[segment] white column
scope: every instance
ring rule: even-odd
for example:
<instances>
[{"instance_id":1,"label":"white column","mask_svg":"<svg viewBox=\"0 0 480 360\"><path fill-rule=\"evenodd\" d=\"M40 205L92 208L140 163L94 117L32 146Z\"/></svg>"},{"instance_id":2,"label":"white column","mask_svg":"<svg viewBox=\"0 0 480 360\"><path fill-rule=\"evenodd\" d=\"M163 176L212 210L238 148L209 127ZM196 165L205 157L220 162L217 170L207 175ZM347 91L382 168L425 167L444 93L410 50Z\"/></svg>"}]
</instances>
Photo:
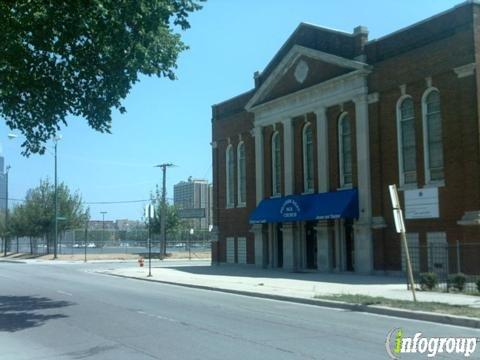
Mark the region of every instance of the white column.
<instances>
[{"instance_id":1,"label":"white column","mask_svg":"<svg viewBox=\"0 0 480 360\"><path fill-rule=\"evenodd\" d=\"M254 234L254 252L255 266L260 267L264 267L265 265L264 255L265 239L266 241L263 231L263 225L261 224L254 224L256 225L252 225L251 230Z\"/></svg>"},{"instance_id":2,"label":"white column","mask_svg":"<svg viewBox=\"0 0 480 360\"><path fill-rule=\"evenodd\" d=\"M317 237L317 266L318 270L324 272L328 272L332 271L333 255L332 247L331 242L329 238L328 223L327 221L319 221L316 227Z\"/></svg>"},{"instance_id":3,"label":"white column","mask_svg":"<svg viewBox=\"0 0 480 360\"><path fill-rule=\"evenodd\" d=\"M356 140L357 162L358 187L359 197L359 218L355 225L355 271L362 273L369 273L373 271L373 249L372 230L371 185L370 151L369 142L369 127L368 104L367 93L354 99L355 104L356 122Z\"/></svg>"},{"instance_id":4,"label":"white column","mask_svg":"<svg viewBox=\"0 0 480 360\"><path fill-rule=\"evenodd\" d=\"M256 186L256 195L257 205L263 199L264 195L264 148L263 127L259 126L255 126L254 130L255 144L255 164Z\"/></svg>"},{"instance_id":5,"label":"white column","mask_svg":"<svg viewBox=\"0 0 480 360\"><path fill-rule=\"evenodd\" d=\"M284 137L283 141L284 145L284 177L285 191L285 195L289 195L293 194L294 184L294 165L293 154L294 146L293 127L293 123L291 118L283 120L283 133Z\"/></svg>"},{"instance_id":6,"label":"white column","mask_svg":"<svg viewBox=\"0 0 480 360\"><path fill-rule=\"evenodd\" d=\"M318 186L319 192L325 192L329 191L329 173L328 150L328 126L326 112L326 110L323 106L315 111L316 119L317 139L317 158L318 162L317 166L318 170Z\"/></svg>"},{"instance_id":7,"label":"white column","mask_svg":"<svg viewBox=\"0 0 480 360\"><path fill-rule=\"evenodd\" d=\"M294 233L295 235L294 227L293 223L284 223L282 227L283 247L283 269L292 271L295 270L295 261L296 255Z\"/></svg>"}]
</instances>

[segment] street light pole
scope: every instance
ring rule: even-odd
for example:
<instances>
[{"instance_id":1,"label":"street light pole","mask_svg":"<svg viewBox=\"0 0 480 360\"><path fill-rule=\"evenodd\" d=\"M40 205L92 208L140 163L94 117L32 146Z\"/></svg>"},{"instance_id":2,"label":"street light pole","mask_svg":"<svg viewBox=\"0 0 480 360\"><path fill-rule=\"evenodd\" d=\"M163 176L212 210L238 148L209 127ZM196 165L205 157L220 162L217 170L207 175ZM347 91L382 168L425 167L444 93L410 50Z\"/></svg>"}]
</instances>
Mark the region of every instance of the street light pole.
<instances>
[{"instance_id":1,"label":"street light pole","mask_svg":"<svg viewBox=\"0 0 480 360\"><path fill-rule=\"evenodd\" d=\"M166 168L175 166L171 163L165 163L154 166L162 168L162 192L161 215L161 220L160 224L161 230L162 252L161 250L162 255L166 256Z\"/></svg>"},{"instance_id":2,"label":"street light pole","mask_svg":"<svg viewBox=\"0 0 480 360\"><path fill-rule=\"evenodd\" d=\"M54 177L55 209L55 222L54 249L54 259L57 259L57 251L58 231L58 193L57 184L58 186L57 180L58 182L57 175L57 140L55 140L54 151Z\"/></svg>"},{"instance_id":3,"label":"street light pole","mask_svg":"<svg viewBox=\"0 0 480 360\"><path fill-rule=\"evenodd\" d=\"M54 185L55 191L54 189L55 197L55 209L54 213L55 213L54 225L55 229L54 240L54 259L57 259L58 234L58 187L57 164L57 151L58 141L61 140L61 135L56 135L54 139Z\"/></svg>"},{"instance_id":4,"label":"street light pole","mask_svg":"<svg viewBox=\"0 0 480 360\"><path fill-rule=\"evenodd\" d=\"M6 168L5 178L6 182L6 200L5 219L5 226L4 245L4 257L8 256L7 255L8 245L8 220L9 216L8 205L8 196L9 198L8 189L9 185L8 183L8 179L10 166L9 164Z\"/></svg>"}]
</instances>

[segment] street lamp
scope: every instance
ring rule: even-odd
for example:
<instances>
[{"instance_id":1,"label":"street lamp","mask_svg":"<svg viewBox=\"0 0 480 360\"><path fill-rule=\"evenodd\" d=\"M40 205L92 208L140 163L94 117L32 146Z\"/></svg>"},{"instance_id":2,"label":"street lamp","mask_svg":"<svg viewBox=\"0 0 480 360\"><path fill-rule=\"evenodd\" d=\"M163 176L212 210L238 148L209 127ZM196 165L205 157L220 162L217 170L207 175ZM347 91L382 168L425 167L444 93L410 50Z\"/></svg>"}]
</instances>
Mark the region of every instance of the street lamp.
<instances>
[{"instance_id":1,"label":"street lamp","mask_svg":"<svg viewBox=\"0 0 480 360\"><path fill-rule=\"evenodd\" d=\"M105 245L104 241L105 225L105 214L107 214L107 211L103 211L99 212L102 214L102 246L104 246Z\"/></svg>"},{"instance_id":2,"label":"street lamp","mask_svg":"<svg viewBox=\"0 0 480 360\"><path fill-rule=\"evenodd\" d=\"M57 183L58 185L57 172L57 147L58 143L62 138L61 134L57 134L54 138L54 158L55 166L54 164L55 170L55 185L54 183L55 191L55 226L54 247L54 259L57 259L57 254L58 232L58 190Z\"/></svg>"}]
</instances>

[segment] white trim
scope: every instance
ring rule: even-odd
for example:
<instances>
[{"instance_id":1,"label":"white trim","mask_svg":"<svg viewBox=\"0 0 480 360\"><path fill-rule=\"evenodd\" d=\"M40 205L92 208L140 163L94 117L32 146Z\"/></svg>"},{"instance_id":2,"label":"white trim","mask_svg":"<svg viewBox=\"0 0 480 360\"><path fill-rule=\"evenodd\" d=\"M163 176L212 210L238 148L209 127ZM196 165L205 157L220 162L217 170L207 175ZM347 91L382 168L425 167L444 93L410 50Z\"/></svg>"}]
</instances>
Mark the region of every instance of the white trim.
<instances>
[{"instance_id":1,"label":"white trim","mask_svg":"<svg viewBox=\"0 0 480 360\"><path fill-rule=\"evenodd\" d=\"M265 80L245 106L247 111L251 111L255 104L265 98L265 97L274 86L281 80L283 76L295 63L301 56L305 56L317 60L323 61L328 63L355 70L366 70L370 69L369 65L362 62L349 59L298 45L294 45Z\"/></svg>"},{"instance_id":2,"label":"white trim","mask_svg":"<svg viewBox=\"0 0 480 360\"><path fill-rule=\"evenodd\" d=\"M377 92L373 92L375 93L368 94L368 104L370 104L377 103L379 100L379 93Z\"/></svg>"},{"instance_id":3,"label":"white trim","mask_svg":"<svg viewBox=\"0 0 480 360\"><path fill-rule=\"evenodd\" d=\"M259 126L254 126L255 151L255 175L256 197L257 206L263 198L264 190L264 142L263 129Z\"/></svg>"},{"instance_id":4,"label":"white trim","mask_svg":"<svg viewBox=\"0 0 480 360\"><path fill-rule=\"evenodd\" d=\"M444 183L444 178L440 180L431 180L430 162L429 143L429 139L427 121L427 110L426 99L431 93L436 91L440 98L440 93L438 89L434 87L429 87L423 94L421 99L422 107L422 120L423 142L424 159L425 179L425 184L429 185L432 184L439 184ZM440 109L440 123L442 134L442 167L444 171L443 142L443 132L442 115ZM441 105L441 99L440 102Z\"/></svg>"},{"instance_id":5,"label":"white trim","mask_svg":"<svg viewBox=\"0 0 480 360\"><path fill-rule=\"evenodd\" d=\"M457 67L453 69L456 74L458 78L464 78L473 75L476 69L476 63L474 62L461 66Z\"/></svg>"},{"instance_id":6,"label":"white trim","mask_svg":"<svg viewBox=\"0 0 480 360\"><path fill-rule=\"evenodd\" d=\"M480 225L480 211L466 211L462 217L458 222L457 220L457 224L465 226L470 226L474 225L476 226Z\"/></svg>"},{"instance_id":7,"label":"white trim","mask_svg":"<svg viewBox=\"0 0 480 360\"><path fill-rule=\"evenodd\" d=\"M315 109L321 107L330 107L341 103L350 101L357 96L367 93L367 76L370 71L357 70L310 87L295 92L262 104L257 105L249 110L253 112L255 116L254 125L268 126L278 122L278 118L283 119L297 117L313 111Z\"/></svg>"},{"instance_id":8,"label":"white trim","mask_svg":"<svg viewBox=\"0 0 480 360\"><path fill-rule=\"evenodd\" d=\"M226 207L228 208L232 208L235 206L234 202L230 202L231 192L232 191L234 191L234 188L230 189L230 177L235 175L234 174L230 174L230 156L233 156L233 148L232 144L229 144L226 149L226 168L225 166L226 172Z\"/></svg>"},{"instance_id":9,"label":"white trim","mask_svg":"<svg viewBox=\"0 0 480 360\"><path fill-rule=\"evenodd\" d=\"M314 156L313 148L314 144L313 139L313 131L311 125L311 123L307 121L304 125L302 131L302 151L303 173L303 189L304 193L312 193L314 190L314 163L313 154ZM312 134L311 140L312 150L312 156L311 163L307 164L307 159L306 154L307 150L306 145L307 147L306 140L306 132L309 127ZM307 176L308 172L307 169L307 165L310 165L312 167L311 171L312 177L312 188L308 187L308 181Z\"/></svg>"},{"instance_id":10,"label":"white trim","mask_svg":"<svg viewBox=\"0 0 480 360\"><path fill-rule=\"evenodd\" d=\"M403 160L403 151L402 130L401 123L402 119L401 110L401 106L406 99L413 99L410 95L404 94L397 100L396 109L397 146L398 167L399 171L399 187L404 189L407 188L412 187L416 188L418 182L417 173L416 156L417 156L415 151L415 163L416 181L413 183L405 183L405 174ZM414 117L413 117L415 132L414 136L415 142L415 150L417 145L416 142L415 114L414 111Z\"/></svg>"},{"instance_id":11,"label":"white trim","mask_svg":"<svg viewBox=\"0 0 480 360\"><path fill-rule=\"evenodd\" d=\"M322 107L315 110L316 120L317 158L318 184L318 188L319 192L327 192L329 187L329 169L328 164L329 160L328 133L328 122L326 116L326 109Z\"/></svg>"},{"instance_id":12,"label":"white trim","mask_svg":"<svg viewBox=\"0 0 480 360\"><path fill-rule=\"evenodd\" d=\"M284 146L283 149L284 171L284 194L289 195L293 194L294 190L294 146L293 125L292 118L287 118L282 121L283 125L283 142Z\"/></svg>"},{"instance_id":13,"label":"white trim","mask_svg":"<svg viewBox=\"0 0 480 360\"><path fill-rule=\"evenodd\" d=\"M241 188L242 186L240 166L240 146L243 146L243 150L244 172L244 177L243 181L246 182L246 162L245 149L245 145L244 141L240 141L237 146L237 207L245 207L246 203L246 183L245 186L245 197L244 201L242 201L241 196Z\"/></svg>"},{"instance_id":14,"label":"white trim","mask_svg":"<svg viewBox=\"0 0 480 360\"><path fill-rule=\"evenodd\" d=\"M344 147L343 138L343 134L342 123L346 117L350 122L352 120L349 117L348 112L344 112L338 117L337 126L338 147L339 167L339 172L340 180L339 182L340 188L345 188L352 187L353 179L353 167L352 170L352 182L348 183L345 183L344 165L343 152ZM350 123L350 147L352 152L352 124Z\"/></svg>"},{"instance_id":15,"label":"white trim","mask_svg":"<svg viewBox=\"0 0 480 360\"><path fill-rule=\"evenodd\" d=\"M279 137L280 135L278 131L276 131L272 134L271 139L271 165L272 183L271 181L272 189L272 196L279 196L281 195L281 182L277 184L276 171L277 163L276 165L275 149L274 144L277 139L277 137L280 141ZM279 186L280 184L280 190L278 193L276 190L278 184ZM282 174L280 168L280 172L279 177L281 178ZM279 144L279 148L281 154L281 152L280 143ZM281 165L281 156L280 158L280 167Z\"/></svg>"}]
</instances>

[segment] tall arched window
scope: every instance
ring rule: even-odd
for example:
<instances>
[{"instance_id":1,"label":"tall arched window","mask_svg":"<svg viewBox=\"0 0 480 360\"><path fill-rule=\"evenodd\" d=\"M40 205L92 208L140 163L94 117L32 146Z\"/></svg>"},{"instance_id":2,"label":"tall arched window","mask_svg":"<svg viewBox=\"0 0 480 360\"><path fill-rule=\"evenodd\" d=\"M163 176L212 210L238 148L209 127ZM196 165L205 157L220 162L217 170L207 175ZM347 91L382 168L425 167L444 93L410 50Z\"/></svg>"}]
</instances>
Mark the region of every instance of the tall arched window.
<instances>
[{"instance_id":1,"label":"tall arched window","mask_svg":"<svg viewBox=\"0 0 480 360\"><path fill-rule=\"evenodd\" d=\"M340 116L338 124L338 132L339 154L340 185L342 187L351 186L353 177L352 172L352 134L350 120L348 115L349 114L345 113Z\"/></svg>"},{"instance_id":2,"label":"tall arched window","mask_svg":"<svg viewBox=\"0 0 480 360\"><path fill-rule=\"evenodd\" d=\"M407 96L400 99L397 108L397 137L399 162L400 184L417 184L416 161L416 151L414 106L412 98Z\"/></svg>"},{"instance_id":3,"label":"tall arched window","mask_svg":"<svg viewBox=\"0 0 480 360\"><path fill-rule=\"evenodd\" d=\"M281 195L281 151L280 136L278 131L272 135L272 144L271 148L272 154L272 196Z\"/></svg>"},{"instance_id":4,"label":"tall arched window","mask_svg":"<svg viewBox=\"0 0 480 360\"><path fill-rule=\"evenodd\" d=\"M444 179L443 156L442 127L442 123L440 107L440 98L438 90L434 89L428 89L425 93L422 99L423 117L424 147L425 169L426 183L438 181L442 181Z\"/></svg>"},{"instance_id":5,"label":"tall arched window","mask_svg":"<svg viewBox=\"0 0 480 360\"><path fill-rule=\"evenodd\" d=\"M314 154L313 145L313 134L311 125L308 123L304 125L302 137L303 149L303 166L304 188L304 192L312 192L314 189L314 165L313 152Z\"/></svg>"},{"instance_id":6,"label":"tall arched window","mask_svg":"<svg viewBox=\"0 0 480 360\"><path fill-rule=\"evenodd\" d=\"M237 182L238 190L237 188L238 200L238 205L242 206L246 204L246 175L245 152L245 146L243 141L238 144L237 149Z\"/></svg>"},{"instance_id":7,"label":"tall arched window","mask_svg":"<svg viewBox=\"0 0 480 360\"><path fill-rule=\"evenodd\" d=\"M228 145L226 152L226 189L227 207L234 207L234 172L235 166L234 157L234 153L232 145Z\"/></svg>"}]
</instances>

